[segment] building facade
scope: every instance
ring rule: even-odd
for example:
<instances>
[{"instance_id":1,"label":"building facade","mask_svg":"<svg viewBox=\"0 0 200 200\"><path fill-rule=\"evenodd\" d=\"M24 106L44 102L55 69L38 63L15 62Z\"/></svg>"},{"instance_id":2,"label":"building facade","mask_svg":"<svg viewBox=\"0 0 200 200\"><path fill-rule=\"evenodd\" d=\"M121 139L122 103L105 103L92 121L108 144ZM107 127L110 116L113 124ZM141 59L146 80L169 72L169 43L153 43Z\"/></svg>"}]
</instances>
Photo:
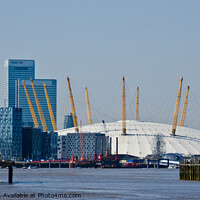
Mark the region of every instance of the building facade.
<instances>
[{"instance_id":1,"label":"building facade","mask_svg":"<svg viewBox=\"0 0 200 200\"><path fill-rule=\"evenodd\" d=\"M23 130L22 143L22 155L23 159L30 159L34 160L47 159L57 159L57 133L41 132L43 131L39 128L27 127L23 127L22 130Z\"/></svg>"},{"instance_id":2,"label":"building facade","mask_svg":"<svg viewBox=\"0 0 200 200\"><path fill-rule=\"evenodd\" d=\"M7 107L5 108L0 108L0 152L2 159L6 160L17 159L21 159L22 157L22 109L20 108L11 107Z\"/></svg>"},{"instance_id":3,"label":"building facade","mask_svg":"<svg viewBox=\"0 0 200 200\"><path fill-rule=\"evenodd\" d=\"M78 133L69 133L66 135L62 135L58 136L58 159L70 159L73 155L73 157L77 157L79 160L81 157L81 151L80 138L80 134ZM103 152L104 156L106 153L106 139L105 134L95 133L83 133L83 144L84 156L85 158L90 160L94 158L95 152L95 147L96 149L96 154L99 155ZM95 145L95 139L96 141L96 148ZM101 146L101 142L103 142L103 143ZM103 148L103 149L101 148L102 146Z\"/></svg>"},{"instance_id":4,"label":"building facade","mask_svg":"<svg viewBox=\"0 0 200 200\"><path fill-rule=\"evenodd\" d=\"M27 127L23 127L22 130L22 158L25 159L29 159L36 160L41 159L42 151L42 130L39 128Z\"/></svg>"},{"instance_id":5,"label":"building facade","mask_svg":"<svg viewBox=\"0 0 200 200\"><path fill-rule=\"evenodd\" d=\"M74 127L73 119L72 114L73 113L70 113L64 116L64 129L65 129L69 128Z\"/></svg>"},{"instance_id":6,"label":"building facade","mask_svg":"<svg viewBox=\"0 0 200 200\"><path fill-rule=\"evenodd\" d=\"M53 131L52 123L51 120L49 112L46 98L43 83L45 83L52 108L55 120L56 120L57 116L57 80L53 79L34 79L33 82L40 102L45 119L47 126L48 131ZM34 124L30 110L25 92L22 79L18 79L16 83L17 98L15 103L16 107L22 108L22 121L24 126L34 126ZM35 113L40 126L41 128L42 126L41 122L36 103L31 83L30 79L28 80L24 80L26 85L26 87L30 97Z\"/></svg>"},{"instance_id":7,"label":"building facade","mask_svg":"<svg viewBox=\"0 0 200 200\"><path fill-rule=\"evenodd\" d=\"M57 159L57 150L58 142L57 144L58 136L57 132L43 132L42 137L42 153L41 158L44 159Z\"/></svg>"},{"instance_id":8,"label":"building facade","mask_svg":"<svg viewBox=\"0 0 200 200\"><path fill-rule=\"evenodd\" d=\"M17 79L30 80L30 78L35 79L35 61L33 60L21 60L9 59L4 62L4 106L6 107L15 106L16 91L15 90L15 82Z\"/></svg>"},{"instance_id":9,"label":"building facade","mask_svg":"<svg viewBox=\"0 0 200 200\"><path fill-rule=\"evenodd\" d=\"M56 132L52 133L48 132L41 132L43 131L39 128L27 127L23 127L22 130L23 130L22 141L22 155L23 159L39 160L42 159L57 159L57 140L58 135Z\"/></svg>"}]
</instances>

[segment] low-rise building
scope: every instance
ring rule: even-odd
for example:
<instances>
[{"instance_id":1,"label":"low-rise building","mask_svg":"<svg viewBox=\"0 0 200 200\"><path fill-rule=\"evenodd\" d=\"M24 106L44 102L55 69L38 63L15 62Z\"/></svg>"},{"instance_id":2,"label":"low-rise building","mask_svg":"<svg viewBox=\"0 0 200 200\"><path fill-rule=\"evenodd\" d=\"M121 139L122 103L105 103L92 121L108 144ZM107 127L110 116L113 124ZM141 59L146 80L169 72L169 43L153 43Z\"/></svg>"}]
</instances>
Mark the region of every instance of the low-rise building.
<instances>
[{"instance_id":1,"label":"low-rise building","mask_svg":"<svg viewBox=\"0 0 200 200\"><path fill-rule=\"evenodd\" d=\"M62 135L58 136L58 159L69 159L73 156L78 158L79 160L81 157L81 149L80 134L78 133L69 133L66 135ZM84 157L87 159L93 159L95 152L95 147L96 149L96 154L98 155L102 153L102 151L105 156L106 150L106 139L105 134L95 133L82 133L83 139L83 143ZM96 139L96 143L95 141Z\"/></svg>"}]
</instances>

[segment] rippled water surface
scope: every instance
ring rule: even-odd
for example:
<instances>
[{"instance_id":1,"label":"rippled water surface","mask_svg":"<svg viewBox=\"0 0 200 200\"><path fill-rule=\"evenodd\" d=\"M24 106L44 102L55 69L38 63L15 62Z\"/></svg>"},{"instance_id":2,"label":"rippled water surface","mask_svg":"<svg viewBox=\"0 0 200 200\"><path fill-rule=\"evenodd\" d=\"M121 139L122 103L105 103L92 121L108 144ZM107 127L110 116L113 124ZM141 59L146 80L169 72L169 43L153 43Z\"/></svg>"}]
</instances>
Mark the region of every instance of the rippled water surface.
<instances>
[{"instance_id":1,"label":"rippled water surface","mask_svg":"<svg viewBox=\"0 0 200 200\"><path fill-rule=\"evenodd\" d=\"M54 195L57 194L81 194L81 198L74 198L77 199L149 199L200 199L200 182L184 181L179 180L179 170L159 169L93 169L88 168L68 169L42 169L14 169L13 184L11 185L7 184L8 176L8 169L0 169L0 195L1 199L17 199L16 197L12 198L3 196L17 193L24 193L29 196L26 198L17 198L20 199L71 199L69 198L47 198L38 197L39 193ZM30 197L31 193L36 196Z\"/></svg>"}]
</instances>

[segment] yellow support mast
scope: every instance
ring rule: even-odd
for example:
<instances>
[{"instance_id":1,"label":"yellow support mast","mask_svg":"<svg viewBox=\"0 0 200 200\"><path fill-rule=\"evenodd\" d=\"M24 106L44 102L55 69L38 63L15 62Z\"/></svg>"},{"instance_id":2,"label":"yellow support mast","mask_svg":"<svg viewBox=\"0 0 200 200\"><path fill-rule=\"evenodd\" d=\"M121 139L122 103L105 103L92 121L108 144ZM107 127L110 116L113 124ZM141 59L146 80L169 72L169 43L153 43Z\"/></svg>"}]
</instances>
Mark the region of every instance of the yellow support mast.
<instances>
[{"instance_id":1,"label":"yellow support mast","mask_svg":"<svg viewBox=\"0 0 200 200\"><path fill-rule=\"evenodd\" d=\"M125 135L126 135L126 105L125 90L125 79L123 75L122 80L122 134Z\"/></svg>"},{"instance_id":2,"label":"yellow support mast","mask_svg":"<svg viewBox=\"0 0 200 200\"><path fill-rule=\"evenodd\" d=\"M172 131L171 135L174 136L175 136L176 129L178 118L180 103L181 95L182 85L183 77L181 77L178 91L176 103L174 114L172 129Z\"/></svg>"},{"instance_id":3,"label":"yellow support mast","mask_svg":"<svg viewBox=\"0 0 200 200\"><path fill-rule=\"evenodd\" d=\"M48 108L50 115L51 120L54 132L55 131L57 131L57 126L55 120L55 119L52 108L48 94L47 90L46 85L47 84L43 83L45 93L47 102Z\"/></svg>"},{"instance_id":4,"label":"yellow support mast","mask_svg":"<svg viewBox=\"0 0 200 200\"><path fill-rule=\"evenodd\" d=\"M39 124L34 110L30 97L27 89L25 83L25 81L23 81L23 84L25 92L29 106L31 113L32 117L35 127L39 127Z\"/></svg>"},{"instance_id":5,"label":"yellow support mast","mask_svg":"<svg viewBox=\"0 0 200 200\"><path fill-rule=\"evenodd\" d=\"M89 99L88 94L87 86L85 84L85 89L86 101L87 109L88 123L89 125L93 124L92 120L91 111Z\"/></svg>"},{"instance_id":6,"label":"yellow support mast","mask_svg":"<svg viewBox=\"0 0 200 200\"><path fill-rule=\"evenodd\" d=\"M185 99L183 108L181 117L180 126L184 126L185 118L187 107L188 102L188 98L190 86L187 86L187 89Z\"/></svg>"},{"instance_id":7,"label":"yellow support mast","mask_svg":"<svg viewBox=\"0 0 200 200\"><path fill-rule=\"evenodd\" d=\"M72 114L75 130L77 132L79 132L78 124L76 112L73 98L71 87L69 77L67 77L68 86L70 101Z\"/></svg>"},{"instance_id":8,"label":"yellow support mast","mask_svg":"<svg viewBox=\"0 0 200 200\"><path fill-rule=\"evenodd\" d=\"M35 99L39 114L43 129L44 132L48 132L48 131L46 123L42 109L38 96L33 82L33 81L32 77L31 80L32 88L34 93Z\"/></svg>"},{"instance_id":9,"label":"yellow support mast","mask_svg":"<svg viewBox=\"0 0 200 200\"><path fill-rule=\"evenodd\" d=\"M137 85L136 99L135 112L135 120L137 120L138 122L139 118L139 88Z\"/></svg>"}]
</instances>

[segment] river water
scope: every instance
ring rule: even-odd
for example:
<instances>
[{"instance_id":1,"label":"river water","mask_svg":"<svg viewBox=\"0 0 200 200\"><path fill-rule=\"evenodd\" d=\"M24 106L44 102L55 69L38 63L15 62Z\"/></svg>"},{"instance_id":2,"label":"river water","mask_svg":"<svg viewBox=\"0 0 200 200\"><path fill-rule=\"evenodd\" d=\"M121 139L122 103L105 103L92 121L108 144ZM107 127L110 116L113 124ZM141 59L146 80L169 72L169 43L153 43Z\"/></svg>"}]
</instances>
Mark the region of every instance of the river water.
<instances>
[{"instance_id":1,"label":"river water","mask_svg":"<svg viewBox=\"0 0 200 200\"><path fill-rule=\"evenodd\" d=\"M52 199L121 199L143 199L200 199L200 182L190 181L179 181L179 169L109 169L80 168L74 169L65 168L59 169L46 169L13 169L13 184L11 185L7 184L8 176L8 169L0 169L0 199ZM76 196L76 198L69 198L70 196L74 197L80 193L81 197Z\"/></svg>"}]
</instances>

